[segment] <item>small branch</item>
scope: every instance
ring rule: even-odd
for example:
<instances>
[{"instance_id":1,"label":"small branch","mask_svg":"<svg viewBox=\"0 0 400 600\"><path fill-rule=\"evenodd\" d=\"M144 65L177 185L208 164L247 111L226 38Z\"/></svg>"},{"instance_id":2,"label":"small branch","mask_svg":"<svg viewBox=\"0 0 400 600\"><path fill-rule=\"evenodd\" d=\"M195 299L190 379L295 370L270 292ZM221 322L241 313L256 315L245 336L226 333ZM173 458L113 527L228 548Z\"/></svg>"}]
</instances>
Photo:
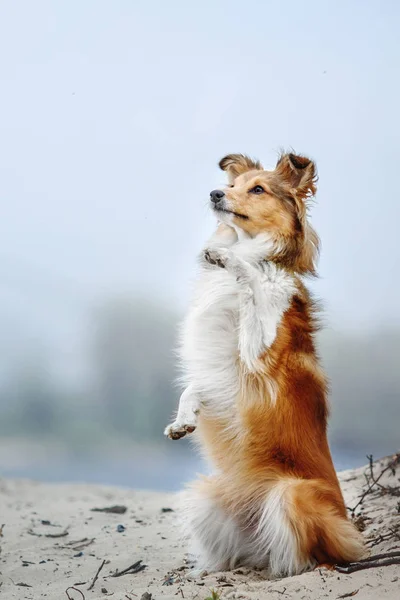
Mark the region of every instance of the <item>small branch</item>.
<instances>
[{"instance_id":1,"label":"small branch","mask_svg":"<svg viewBox=\"0 0 400 600\"><path fill-rule=\"evenodd\" d=\"M366 563L373 559L374 561L389 558L398 556L399 558L400 556L400 552L387 552L389 553L384 553L376 555L357 561L359 563Z\"/></svg>"},{"instance_id":2,"label":"small branch","mask_svg":"<svg viewBox=\"0 0 400 600\"><path fill-rule=\"evenodd\" d=\"M395 473L395 469L400 463L400 453L396 453L391 459L387 465L382 470L377 478L375 478L374 471L373 455L367 455L369 463L369 476L365 475L368 487L362 494L354 507L347 507L353 516L358 507L362 504L366 496L373 491L374 488L379 487L383 491L392 495L396 495L400 492L398 488L386 487L379 483L384 474L390 471L394 474Z\"/></svg>"},{"instance_id":3,"label":"small branch","mask_svg":"<svg viewBox=\"0 0 400 600\"><path fill-rule=\"evenodd\" d=\"M87 538L83 538L82 540L72 542L68 542L65 546L62 547L75 551L79 551L95 542L95 538L91 538L91 539Z\"/></svg>"},{"instance_id":4,"label":"small branch","mask_svg":"<svg viewBox=\"0 0 400 600\"><path fill-rule=\"evenodd\" d=\"M101 508L92 508L91 511L94 512L99 512L115 514L125 514L127 510L127 507L123 505L115 505L113 506Z\"/></svg>"},{"instance_id":5,"label":"small branch","mask_svg":"<svg viewBox=\"0 0 400 600\"><path fill-rule=\"evenodd\" d=\"M51 533L45 534L41 534L37 533L31 529L28 530L27 533L34 536L38 537L55 538L60 538L69 535L69 530L68 532L69 527L67 527L63 532L55 534L49 534Z\"/></svg>"},{"instance_id":6,"label":"small branch","mask_svg":"<svg viewBox=\"0 0 400 600\"><path fill-rule=\"evenodd\" d=\"M389 532L384 534L380 534L379 536L371 540L367 540L366 544L371 548L377 545L378 545L384 541L387 541L392 539L396 539L400 542L400 537L399 528L389 528Z\"/></svg>"},{"instance_id":7,"label":"small branch","mask_svg":"<svg viewBox=\"0 0 400 600\"><path fill-rule=\"evenodd\" d=\"M147 565L142 565L142 560L139 560L133 564L122 571L115 570L117 571L110 576L113 577L119 577L128 574L135 574L145 569Z\"/></svg>"},{"instance_id":8,"label":"small branch","mask_svg":"<svg viewBox=\"0 0 400 600\"><path fill-rule=\"evenodd\" d=\"M65 592L67 596L68 600L75 600L70 596L69 591L69 590L73 590L78 592L81 596L82 600L85 600L85 596L83 592L77 588L72 586L66 589Z\"/></svg>"},{"instance_id":9,"label":"small branch","mask_svg":"<svg viewBox=\"0 0 400 600\"><path fill-rule=\"evenodd\" d=\"M378 555L365 559L345 565L335 565L334 568L337 571L341 573L348 574L361 570L380 567L393 565L400 564L400 552L393 552Z\"/></svg>"},{"instance_id":10,"label":"small branch","mask_svg":"<svg viewBox=\"0 0 400 600\"><path fill-rule=\"evenodd\" d=\"M44 537L51 538L59 538L64 537L69 535L69 531L67 530L70 528L66 528L64 531L58 534L45 534Z\"/></svg>"},{"instance_id":11,"label":"small branch","mask_svg":"<svg viewBox=\"0 0 400 600\"><path fill-rule=\"evenodd\" d=\"M86 537L79 540L72 540L68 542L66 542L66 546L72 546L79 545L87 541L89 538Z\"/></svg>"},{"instance_id":12,"label":"small branch","mask_svg":"<svg viewBox=\"0 0 400 600\"><path fill-rule=\"evenodd\" d=\"M104 559L101 564L96 573L89 587L87 588L89 592L93 588L98 578L101 571L106 563L106 560Z\"/></svg>"}]
</instances>

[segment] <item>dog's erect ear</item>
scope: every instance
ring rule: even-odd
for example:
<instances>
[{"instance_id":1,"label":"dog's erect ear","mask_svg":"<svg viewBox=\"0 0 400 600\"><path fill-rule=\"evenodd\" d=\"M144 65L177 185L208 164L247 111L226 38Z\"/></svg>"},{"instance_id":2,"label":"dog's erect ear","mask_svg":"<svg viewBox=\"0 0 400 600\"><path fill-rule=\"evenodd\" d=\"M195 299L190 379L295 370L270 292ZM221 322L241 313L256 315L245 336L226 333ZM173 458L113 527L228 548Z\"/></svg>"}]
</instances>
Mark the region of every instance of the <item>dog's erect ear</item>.
<instances>
[{"instance_id":1,"label":"dog's erect ear","mask_svg":"<svg viewBox=\"0 0 400 600\"><path fill-rule=\"evenodd\" d=\"M230 154L221 159L219 163L219 166L222 170L227 172L229 181L233 182L235 178L239 175L251 170L258 169L256 170L264 169L259 161L255 161L245 155L241 154Z\"/></svg>"},{"instance_id":2,"label":"dog's erect ear","mask_svg":"<svg viewBox=\"0 0 400 600\"><path fill-rule=\"evenodd\" d=\"M290 153L281 155L277 163L275 171L280 178L287 183L298 198L306 198L314 195L316 191L317 173L315 163L308 158L300 155Z\"/></svg>"}]
</instances>

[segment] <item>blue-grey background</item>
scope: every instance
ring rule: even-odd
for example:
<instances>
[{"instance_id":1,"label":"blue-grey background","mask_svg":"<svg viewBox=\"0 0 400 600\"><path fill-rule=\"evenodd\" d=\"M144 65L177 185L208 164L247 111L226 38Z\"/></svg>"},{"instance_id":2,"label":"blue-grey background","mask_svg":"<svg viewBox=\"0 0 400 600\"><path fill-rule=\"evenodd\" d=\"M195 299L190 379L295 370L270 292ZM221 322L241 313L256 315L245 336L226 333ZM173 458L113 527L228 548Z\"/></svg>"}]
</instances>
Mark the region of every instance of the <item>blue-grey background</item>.
<instances>
[{"instance_id":1,"label":"blue-grey background","mask_svg":"<svg viewBox=\"0 0 400 600\"><path fill-rule=\"evenodd\" d=\"M82 480L175 490L202 466L185 439L174 445L161 436L179 394L173 385L176 324L187 306L197 253L214 224L207 210L208 192L224 180L215 163L227 152L247 152L272 167L280 147L291 147L316 159L320 176L319 194L311 217L323 240L319 280L311 285L325 303L325 329L320 339L320 352L332 382L331 442L337 468L362 464L366 453L386 454L399 449L400 334L398 261L400 130L399 40L400 4L394 1L238 1L34 0L4 0L0 5L0 474L54 480Z\"/></svg>"}]
</instances>

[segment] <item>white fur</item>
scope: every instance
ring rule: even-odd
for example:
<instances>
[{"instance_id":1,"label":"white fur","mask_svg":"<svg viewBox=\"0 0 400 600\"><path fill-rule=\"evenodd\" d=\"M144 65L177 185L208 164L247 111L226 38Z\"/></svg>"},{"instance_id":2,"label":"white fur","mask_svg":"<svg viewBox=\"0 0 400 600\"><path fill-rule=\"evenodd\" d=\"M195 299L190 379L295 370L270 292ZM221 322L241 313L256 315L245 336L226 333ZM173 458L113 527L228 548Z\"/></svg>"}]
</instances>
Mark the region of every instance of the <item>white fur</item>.
<instances>
[{"instance_id":1,"label":"white fur","mask_svg":"<svg viewBox=\"0 0 400 600\"><path fill-rule=\"evenodd\" d=\"M293 482L289 480L275 484L268 493L261 510L257 530L254 536L254 551L257 555L258 560L262 560L262 556L267 561L271 575L292 575L297 574L312 566L311 561L302 559L295 533L288 519L286 492Z\"/></svg>"},{"instance_id":2,"label":"white fur","mask_svg":"<svg viewBox=\"0 0 400 600\"><path fill-rule=\"evenodd\" d=\"M259 499L257 507L249 507L249 511L257 516L258 524L256 528L242 525L216 504L212 487L223 486L223 481L207 480L210 487L195 487L183 493L182 498L180 515L183 519L185 536L189 539L189 550L197 559L196 570L218 571L232 569L238 566L263 567L268 569L270 576L291 575L300 573L316 564L301 555L295 533L288 518L286 492L291 485L290 480L274 484L263 499Z\"/></svg>"},{"instance_id":3,"label":"white fur","mask_svg":"<svg viewBox=\"0 0 400 600\"><path fill-rule=\"evenodd\" d=\"M288 308L295 289L294 279L273 263L263 260L270 255L273 246L270 239L263 235L241 241L223 238L218 246L218 236L214 235L207 247L208 253L212 260L218 260L226 266L210 265L203 257L193 299L182 329L180 353L184 384L191 387L192 391L202 399L202 404L214 414L233 409L239 389L238 359L242 360L250 372L259 368L258 359L274 342L278 326L283 314Z\"/></svg>"},{"instance_id":4,"label":"white fur","mask_svg":"<svg viewBox=\"0 0 400 600\"><path fill-rule=\"evenodd\" d=\"M184 534L189 540L189 552L196 557L196 571L208 570L217 571L232 569L240 563L246 544L246 537L232 517L225 514L223 510L215 504L211 497L194 489L183 493L180 512L184 525Z\"/></svg>"},{"instance_id":5,"label":"white fur","mask_svg":"<svg viewBox=\"0 0 400 600\"><path fill-rule=\"evenodd\" d=\"M245 234L238 236L233 230L213 235L203 254L193 300L183 325L180 349L183 382L187 389L182 395L176 422L165 431L168 436L173 427L183 428L190 424L201 400L200 411L206 411L210 417L227 416L233 435L239 434L241 427L235 405L239 390L239 375L238 364L241 360L250 373L260 368L260 358L274 342L279 324L290 303L296 288L293 277L266 259L275 251L272 241L264 234L251 239ZM183 515L187 532L190 537L201 568L212 570L231 568L238 562L260 566L260 561L267 563L270 557L274 570L278 565L291 568L290 558L293 554L295 542L284 519L284 510L279 492L271 492L265 502L260 500L261 520L255 538L244 530L209 497L195 488L186 494ZM271 396L270 401L274 401L274 383L270 382Z\"/></svg>"}]
</instances>

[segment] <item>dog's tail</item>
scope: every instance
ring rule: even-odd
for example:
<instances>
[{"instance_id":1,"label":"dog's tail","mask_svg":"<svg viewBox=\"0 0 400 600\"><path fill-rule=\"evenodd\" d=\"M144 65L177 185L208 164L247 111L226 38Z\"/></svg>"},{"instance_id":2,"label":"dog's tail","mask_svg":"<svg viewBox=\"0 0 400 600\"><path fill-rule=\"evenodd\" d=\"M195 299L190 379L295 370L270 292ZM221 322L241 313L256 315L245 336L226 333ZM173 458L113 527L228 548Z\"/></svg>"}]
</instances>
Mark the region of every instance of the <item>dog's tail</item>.
<instances>
[{"instance_id":1,"label":"dog's tail","mask_svg":"<svg viewBox=\"0 0 400 600\"><path fill-rule=\"evenodd\" d=\"M274 485L263 504L256 534L256 541L259 552L268 554L268 561L272 575L294 575L316 565L331 565L358 560L364 555L365 549L362 537L355 527L347 518L340 491L331 485L321 480L305 480L286 477Z\"/></svg>"}]
</instances>

